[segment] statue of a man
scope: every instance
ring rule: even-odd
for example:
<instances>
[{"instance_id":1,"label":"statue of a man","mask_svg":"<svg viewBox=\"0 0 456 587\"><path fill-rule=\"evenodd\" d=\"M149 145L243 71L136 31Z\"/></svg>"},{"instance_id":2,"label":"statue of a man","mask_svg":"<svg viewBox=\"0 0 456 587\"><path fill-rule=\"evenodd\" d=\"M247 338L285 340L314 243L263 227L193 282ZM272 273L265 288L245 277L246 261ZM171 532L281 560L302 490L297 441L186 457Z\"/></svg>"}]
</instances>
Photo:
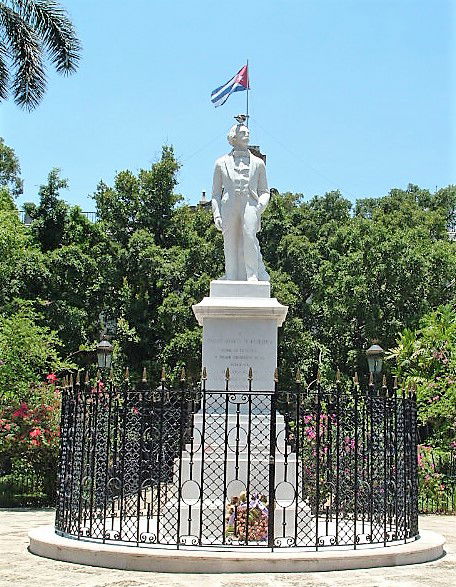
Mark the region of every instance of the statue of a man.
<instances>
[{"instance_id":1,"label":"statue of a man","mask_svg":"<svg viewBox=\"0 0 456 587\"><path fill-rule=\"evenodd\" d=\"M268 204L270 196L267 183L265 165L262 159L252 154L248 149L249 137L249 129L242 122L233 126L228 133L228 141L233 148L231 152L217 159L215 165L212 195L212 207L215 226L224 234L225 280L269 281L269 276L264 267L258 240L256 235L260 228L261 215Z\"/></svg>"}]
</instances>

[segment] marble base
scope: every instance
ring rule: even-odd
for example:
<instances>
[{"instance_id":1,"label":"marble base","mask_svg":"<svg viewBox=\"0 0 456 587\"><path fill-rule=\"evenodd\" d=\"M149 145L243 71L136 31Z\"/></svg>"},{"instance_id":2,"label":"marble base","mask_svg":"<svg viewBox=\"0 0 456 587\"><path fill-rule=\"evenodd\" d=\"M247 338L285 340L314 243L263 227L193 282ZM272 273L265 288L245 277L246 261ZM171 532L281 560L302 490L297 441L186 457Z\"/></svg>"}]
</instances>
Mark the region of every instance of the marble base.
<instances>
[{"instance_id":1,"label":"marble base","mask_svg":"<svg viewBox=\"0 0 456 587\"><path fill-rule=\"evenodd\" d=\"M174 548L136 547L119 544L81 541L56 535L52 526L42 526L29 531L30 552L36 555L61 561L101 567L129 570L176 573L277 573L310 572L367 568L416 564L439 559L444 553L445 538L433 531L423 531L419 539L405 544L397 544L385 547L369 546L355 550L326 547L318 551L293 548L280 548L272 552L267 548L240 548L226 549L182 548L178 550Z\"/></svg>"}]
</instances>

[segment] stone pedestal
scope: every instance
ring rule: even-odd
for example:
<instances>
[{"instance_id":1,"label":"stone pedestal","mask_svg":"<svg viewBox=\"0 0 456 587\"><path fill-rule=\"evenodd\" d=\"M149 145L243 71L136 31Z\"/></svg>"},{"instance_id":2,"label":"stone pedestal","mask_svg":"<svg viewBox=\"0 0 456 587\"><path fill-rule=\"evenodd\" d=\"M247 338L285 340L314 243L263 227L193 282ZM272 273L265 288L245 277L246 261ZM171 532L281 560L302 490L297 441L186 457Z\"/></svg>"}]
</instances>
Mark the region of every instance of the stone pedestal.
<instances>
[{"instance_id":1,"label":"stone pedestal","mask_svg":"<svg viewBox=\"0 0 456 587\"><path fill-rule=\"evenodd\" d=\"M230 371L229 390L234 391L246 391L249 387L248 377L249 367L253 372L252 391L272 391L274 387L274 371L277 365L277 330L282 324L286 316L288 308L282 305L274 298L270 298L270 282L253 282L213 280L210 286L210 295L192 307L198 322L203 328L202 366L206 368L207 373L206 390L225 390L225 372L228 367Z\"/></svg>"},{"instance_id":2,"label":"stone pedestal","mask_svg":"<svg viewBox=\"0 0 456 587\"><path fill-rule=\"evenodd\" d=\"M174 484L181 487L181 499L171 500L165 507L180 511L180 536L191 540L203 530L209 541L225 542L223 533L226 502L242 493L264 495L268 498L271 433L271 393L274 389L274 372L277 365L277 330L285 318L288 309L270 296L270 282L220 281L211 281L210 296L193 306L194 313L203 330L202 365L206 370L204 413L195 413L192 424L192 443L185 446L180 460L175 463ZM281 482L287 469L289 475L296 475L296 456L289 454L285 462L285 424L282 416L277 415L275 423L276 471ZM225 372L228 367L230 372L229 396L223 393L226 388ZM253 392L270 392L263 394L246 394L250 387ZM254 376L250 383L248 377L250 367ZM280 528L279 512L276 512L277 523ZM289 516L291 525L293 512Z\"/></svg>"}]
</instances>

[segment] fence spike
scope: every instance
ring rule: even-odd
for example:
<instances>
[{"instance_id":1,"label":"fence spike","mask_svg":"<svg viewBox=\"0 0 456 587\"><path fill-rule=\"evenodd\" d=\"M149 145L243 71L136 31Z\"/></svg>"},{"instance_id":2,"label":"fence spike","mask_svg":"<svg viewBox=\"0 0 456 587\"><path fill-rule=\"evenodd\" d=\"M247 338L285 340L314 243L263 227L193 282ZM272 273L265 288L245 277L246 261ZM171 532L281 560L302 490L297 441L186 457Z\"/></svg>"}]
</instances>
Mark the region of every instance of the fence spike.
<instances>
[{"instance_id":1,"label":"fence spike","mask_svg":"<svg viewBox=\"0 0 456 587\"><path fill-rule=\"evenodd\" d=\"M186 380L186 374L185 367L182 367L180 375L180 380L181 382L185 382Z\"/></svg>"},{"instance_id":2,"label":"fence spike","mask_svg":"<svg viewBox=\"0 0 456 587\"><path fill-rule=\"evenodd\" d=\"M297 383L301 383L302 380L301 373L299 366L298 367L296 373L295 382Z\"/></svg>"},{"instance_id":3,"label":"fence spike","mask_svg":"<svg viewBox=\"0 0 456 587\"><path fill-rule=\"evenodd\" d=\"M402 387L402 397L404 400L407 396L408 388L408 383L405 383Z\"/></svg>"},{"instance_id":4,"label":"fence spike","mask_svg":"<svg viewBox=\"0 0 456 587\"><path fill-rule=\"evenodd\" d=\"M337 368L336 373L336 383L340 383L341 381L341 375L340 370L341 369Z\"/></svg>"},{"instance_id":5,"label":"fence spike","mask_svg":"<svg viewBox=\"0 0 456 587\"><path fill-rule=\"evenodd\" d=\"M113 368L111 366L109 374L109 379L112 381L114 378Z\"/></svg>"},{"instance_id":6,"label":"fence spike","mask_svg":"<svg viewBox=\"0 0 456 587\"><path fill-rule=\"evenodd\" d=\"M371 386L375 385L374 384L373 372L370 372L369 379L369 385Z\"/></svg>"},{"instance_id":7,"label":"fence spike","mask_svg":"<svg viewBox=\"0 0 456 587\"><path fill-rule=\"evenodd\" d=\"M201 377L203 381L207 380L207 371L206 367L203 367L202 372L202 373Z\"/></svg>"},{"instance_id":8,"label":"fence spike","mask_svg":"<svg viewBox=\"0 0 456 587\"><path fill-rule=\"evenodd\" d=\"M382 386L383 388L387 388L387 379L385 373L383 376L382 382Z\"/></svg>"},{"instance_id":9,"label":"fence spike","mask_svg":"<svg viewBox=\"0 0 456 587\"><path fill-rule=\"evenodd\" d=\"M76 377L76 385L79 386L80 384L80 372L81 371L77 370Z\"/></svg>"},{"instance_id":10,"label":"fence spike","mask_svg":"<svg viewBox=\"0 0 456 587\"><path fill-rule=\"evenodd\" d=\"M318 368L317 373L316 379L317 383L320 383L321 377L320 368L319 370Z\"/></svg>"},{"instance_id":11,"label":"fence spike","mask_svg":"<svg viewBox=\"0 0 456 587\"><path fill-rule=\"evenodd\" d=\"M228 381L230 380L230 371L228 367L227 366L225 373L225 380Z\"/></svg>"},{"instance_id":12,"label":"fence spike","mask_svg":"<svg viewBox=\"0 0 456 587\"><path fill-rule=\"evenodd\" d=\"M274 382L277 383L278 383L279 379L279 372L277 366L274 371Z\"/></svg>"},{"instance_id":13,"label":"fence spike","mask_svg":"<svg viewBox=\"0 0 456 587\"><path fill-rule=\"evenodd\" d=\"M124 379L127 383L129 380L129 376L130 378L129 371L129 367L127 366L125 370Z\"/></svg>"},{"instance_id":14,"label":"fence spike","mask_svg":"<svg viewBox=\"0 0 456 587\"><path fill-rule=\"evenodd\" d=\"M147 382L147 371L146 367L143 368L142 377L142 382L145 383Z\"/></svg>"},{"instance_id":15,"label":"fence spike","mask_svg":"<svg viewBox=\"0 0 456 587\"><path fill-rule=\"evenodd\" d=\"M70 388L74 388L74 378L72 373L70 376Z\"/></svg>"},{"instance_id":16,"label":"fence spike","mask_svg":"<svg viewBox=\"0 0 456 587\"><path fill-rule=\"evenodd\" d=\"M161 373L161 382L165 382L166 378L166 375L165 368L163 365Z\"/></svg>"},{"instance_id":17,"label":"fence spike","mask_svg":"<svg viewBox=\"0 0 456 587\"><path fill-rule=\"evenodd\" d=\"M85 384L88 385L89 383L89 374L87 370L86 369L85 380Z\"/></svg>"},{"instance_id":18,"label":"fence spike","mask_svg":"<svg viewBox=\"0 0 456 587\"><path fill-rule=\"evenodd\" d=\"M410 384L407 386L406 393L405 397L411 398L412 394L412 385Z\"/></svg>"},{"instance_id":19,"label":"fence spike","mask_svg":"<svg viewBox=\"0 0 456 587\"><path fill-rule=\"evenodd\" d=\"M359 381L358 374L356 371L353 378L353 381L355 386L359 386Z\"/></svg>"},{"instance_id":20,"label":"fence spike","mask_svg":"<svg viewBox=\"0 0 456 587\"><path fill-rule=\"evenodd\" d=\"M99 381L103 378L102 377L101 372L98 368L96 376L98 382Z\"/></svg>"},{"instance_id":21,"label":"fence spike","mask_svg":"<svg viewBox=\"0 0 456 587\"><path fill-rule=\"evenodd\" d=\"M253 380L253 372L252 367L249 367L248 374L248 380L251 381Z\"/></svg>"},{"instance_id":22,"label":"fence spike","mask_svg":"<svg viewBox=\"0 0 456 587\"><path fill-rule=\"evenodd\" d=\"M398 377L396 376L394 376L393 381L393 389L396 390L398 389Z\"/></svg>"}]
</instances>

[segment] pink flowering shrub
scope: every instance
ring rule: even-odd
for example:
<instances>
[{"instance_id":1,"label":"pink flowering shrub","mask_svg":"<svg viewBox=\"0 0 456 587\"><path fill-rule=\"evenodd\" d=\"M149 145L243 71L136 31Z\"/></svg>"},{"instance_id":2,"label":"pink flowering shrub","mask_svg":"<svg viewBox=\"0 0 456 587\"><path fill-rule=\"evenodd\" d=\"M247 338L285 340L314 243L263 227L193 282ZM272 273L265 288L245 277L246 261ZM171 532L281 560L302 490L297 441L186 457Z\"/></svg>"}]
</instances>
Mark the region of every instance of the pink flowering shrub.
<instances>
[{"instance_id":1,"label":"pink flowering shrub","mask_svg":"<svg viewBox=\"0 0 456 587\"><path fill-rule=\"evenodd\" d=\"M55 482L59 444L59 420L60 416L59 393L53 384L43 384L33 397L40 397L40 401L21 402L0 409L0 464L2 468L8 468L12 462L22 462L27 469L32 468L37 476L43 477L44 484L52 487Z\"/></svg>"},{"instance_id":2,"label":"pink flowering shrub","mask_svg":"<svg viewBox=\"0 0 456 587\"><path fill-rule=\"evenodd\" d=\"M311 412L303 414L298 428L295 422L291 422L291 440L298 443L303 474L302 481L302 498L307 501L314 511L317 507L317 495L316 491L317 479L317 462L318 464L318 481L319 485L318 506L320 510L331 500L331 481L335 459L335 448L336 418L334 414L320 413L318 422L316 413ZM349 467L348 461L355 445L355 441L351 436L345 435L340 438L340 464ZM332 450L332 460L328 459ZM332 430L330 438L329 432L330 428Z\"/></svg>"},{"instance_id":3,"label":"pink flowering shrub","mask_svg":"<svg viewBox=\"0 0 456 587\"><path fill-rule=\"evenodd\" d=\"M419 445L417 458L418 466L419 494L421 499L434 501L438 503L445 498L445 494L447 489L445 476L442 472L437 470L435 459L437 455L437 451L430 446Z\"/></svg>"}]
</instances>

